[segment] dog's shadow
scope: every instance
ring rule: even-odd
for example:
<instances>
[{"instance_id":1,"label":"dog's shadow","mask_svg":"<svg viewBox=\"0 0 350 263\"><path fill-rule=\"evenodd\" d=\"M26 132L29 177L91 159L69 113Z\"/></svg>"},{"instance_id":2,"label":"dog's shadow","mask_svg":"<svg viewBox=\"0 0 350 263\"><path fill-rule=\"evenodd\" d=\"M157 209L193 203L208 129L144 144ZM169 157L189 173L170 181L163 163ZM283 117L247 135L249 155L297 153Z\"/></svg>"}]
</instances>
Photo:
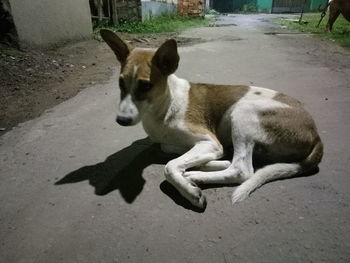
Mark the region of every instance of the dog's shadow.
<instances>
[{"instance_id":1,"label":"dog's shadow","mask_svg":"<svg viewBox=\"0 0 350 263\"><path fill-rule=\"evenodd\" d=\"M124 200L128 203L132 203L141 192L145 183L145 181L142 175L143 169L152 164L164 164L174 157L174 155L165 154L160 149L159 145L153 144L146 138L134 142L129 146L111 155L104 161L90 166L86 166L72 172L71 172L55 183L55 185L60 185L79 182L87 180L95 189L95 195L105 195L113 191L118 189Z\"/></svg>"},{"instance_id":2,"label":"dog's shadow","mask_svg":"<svg viewBox=\"0 0 350 263\"><path fill-rule=\"evenodd\" d=\"M109 156L105 161L89 166L83 167L71 172L55 183L55 185L60 185L81 182L87 180L95 189L95 194L103 196L115 190L119 190L121 195L126 202L131 204L142 191L145 181L142 175L144 169L152 164L164 164L178 156L176 155L163 153L158 144L152 144L148 138L145 138L134 142L129 146ZM177 204L187 209L197 212L202 212L204 211L193 206L188 200L181 196L175 188L171 184L164 180L160 185L160 190L169 197ZM201 187L202 189L215 188L221 187L226 185L206 185Z\"/></svg>"},{"instance_id":3,"label":"dog's shadow","mask_svg":"<svg viewBox=\"0 0 350 263\"><path fill-rule=\"evenodd\" d=\"M71 172L55 183L55 185L60 185L81 182L87 180L95 189L95 195L106 195L115 190L119 190L121 195L126 202L132 204L137 197L142 191L145 181L142 175L143 170L148 166L152 164L164 164L178 156L174 154L167 154L162 152L158 144L153 144L146 138L134 142L129 146L109 156L105 161L89 166L83 167ZM203 210L199 209L191 204L188 200L181 196L175 188L171 184L164 180L159 186L161 191L172 199L177 204L187 209L197 212L203 212Z\"/></svg>"}]
</instances>

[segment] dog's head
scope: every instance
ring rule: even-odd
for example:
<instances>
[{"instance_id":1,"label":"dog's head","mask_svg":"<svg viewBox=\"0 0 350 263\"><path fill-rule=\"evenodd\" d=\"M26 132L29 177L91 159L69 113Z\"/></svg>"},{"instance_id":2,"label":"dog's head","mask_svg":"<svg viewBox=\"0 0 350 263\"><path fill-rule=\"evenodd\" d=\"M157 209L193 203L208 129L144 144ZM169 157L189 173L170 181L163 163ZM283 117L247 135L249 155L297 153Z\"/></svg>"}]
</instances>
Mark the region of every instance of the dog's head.
<instances>
[{"instance_id":1,"label":"dog's head","mask_svg":"<svg viewBox=\"0 0 350 263\"><path fill-rule=\"evenodd\" d=\"M121 65L121 70L119 80L119 86L121 93L121 99L116 119L119 124L125 126L135 125L142 119L142 115L152 107L166 99L167 93L167 77L176 71L178 66L179 58L176 41L172 39L167 41L156 51L134 48L122 40L113 32L109 30L103 29L99 33L115 54Z\"/></svg>"}]
</instances>

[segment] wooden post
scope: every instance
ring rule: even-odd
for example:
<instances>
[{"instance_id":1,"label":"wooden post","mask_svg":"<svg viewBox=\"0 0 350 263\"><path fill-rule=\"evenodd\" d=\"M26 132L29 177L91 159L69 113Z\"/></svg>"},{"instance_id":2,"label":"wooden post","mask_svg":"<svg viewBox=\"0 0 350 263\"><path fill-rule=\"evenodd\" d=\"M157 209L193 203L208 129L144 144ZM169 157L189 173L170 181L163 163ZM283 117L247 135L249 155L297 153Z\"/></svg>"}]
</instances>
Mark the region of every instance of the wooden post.
<instances>
[{"instance_id":1,"label":"wooden post","mask_svg":"<svg viewBox=\"0 0 350 263\"><path fill-rule=\"evenodd\" d=\"M95 0L95 4L97 8L98 14L98 21L100 22L102 21L104 16L103 7L103 0Z\"/></svg>"},{"instance_id":2,"label":"wooden post","mask_svg":"<svg viewBox=\"0 0 350 263\"><path fill-rule=\"evenodd\" d=\"M117 7L117 0L111 0L111 18L113 25L117 25L119 24L118 20Z\"/></svg>"},{"instance_id":3,"label":"wooden post","mask_svg":"<svg viewBox=\"0 0 350 263\"><path fill-rule=\"evenodd\" d=\"M107 0L108 14L109 19L111 17L110 4L110 0Z\"/></svg>"}]
</instances>

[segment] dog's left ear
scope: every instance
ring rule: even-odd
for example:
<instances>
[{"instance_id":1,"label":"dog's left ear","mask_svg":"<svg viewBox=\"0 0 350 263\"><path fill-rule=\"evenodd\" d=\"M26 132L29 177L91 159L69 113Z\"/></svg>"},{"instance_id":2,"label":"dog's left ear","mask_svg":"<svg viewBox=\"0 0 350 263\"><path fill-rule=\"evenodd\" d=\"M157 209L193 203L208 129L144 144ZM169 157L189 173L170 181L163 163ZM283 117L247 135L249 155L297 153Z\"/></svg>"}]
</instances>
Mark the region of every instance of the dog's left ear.
<instances>
[{"instance_id":1,"label":"dog's left ear","mask_svg":"<svg viewBox=\"0 0 350 263\"><path fill-rule=\"evenodd\" d=\"M175 40L174 39L170 39L165 42L161 46L156 52L152 60L153 65L157 67L164 76L167 76L175 72L178 67L179 60L179 56L177 50L177 44Z\"/></svg>"}]
</instances>

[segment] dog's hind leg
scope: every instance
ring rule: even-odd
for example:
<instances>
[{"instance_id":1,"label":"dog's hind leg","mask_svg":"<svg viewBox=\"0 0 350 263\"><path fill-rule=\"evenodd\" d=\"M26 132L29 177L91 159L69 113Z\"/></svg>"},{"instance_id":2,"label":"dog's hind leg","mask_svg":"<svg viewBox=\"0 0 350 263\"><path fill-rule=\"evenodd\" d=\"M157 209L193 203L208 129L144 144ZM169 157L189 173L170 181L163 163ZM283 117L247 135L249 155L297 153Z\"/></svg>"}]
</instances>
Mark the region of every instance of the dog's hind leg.
<instances>
[{"instance_id":1,"label":"dog's hind leg","mask_svg":"<svg viewBox=\"0 0 350 263\"><path fill-rule=\"evenodd\" d=\"M193 182L183 176L185 171L190 168L204 164L210 161L218 159L223 156L223 149L221 145L214 141L200 141L192 148L187 152L181 156L169 162L168 163L165 168L165 174L167 181L171 183L178 191L194 205L200 208L205 208L206 202L204 195L201 194L201 189L196 186Z\"/></svg>"},{"instance_id":2,"label":"dog's hind leg","mask_svg":"<svg viewBox=\"0 0 350 263\"><path fill-rule=\"evenodd\" d=\"M227 169L219 171L193 171L185 172L184 176L190 180L197 184L237 184L242 183L242 181L238 175L240 172L232 167L227 168Z\"/></svg>"},{"instance_id":3,"label":"dog's hind leg","mask_svg":"<svg viewBox=\"0 0 350 263\"><path fill-rule=\"evenodd\" d=\"M193 168L200 171L219 171L227 169L231 164L231 162L227 160L213 160L215 161L210 161L207 163L200 166Z\"/></svg>"},{"instance_id":4,"label":"dog's hind leg","mask_svg":"<svg viewBox=\"0 0 350 263\"><path fill-rule=\"evenodd\" d=\"M234 156L232 162L225 170L212 172L192 171L186 172L185 176L192 181L198 184L238 184L243 182L251 176L254 172L252 162L254 144L252 143L242 141L234 144L234 150L235 148Z\"/></svg>"},{"instance_id":5,"label":"dog's hind leg","mask_svg":"<svg viewBox=\"0 0 350 263\"><path fill-rule=\"evenodd\" d=\"M237 202L241 201L248 197L251 193L264 184L271 181L288 178L298 175L302 173L311 171L315 169L321 160L323 155L323 145L320 139L318 139L309 155L302 162L298 163L277 163L266 166L256 171L249 179L244 182L237 188L233 194L232 199L233 204Z\"/></svg>"}]
</instances>

